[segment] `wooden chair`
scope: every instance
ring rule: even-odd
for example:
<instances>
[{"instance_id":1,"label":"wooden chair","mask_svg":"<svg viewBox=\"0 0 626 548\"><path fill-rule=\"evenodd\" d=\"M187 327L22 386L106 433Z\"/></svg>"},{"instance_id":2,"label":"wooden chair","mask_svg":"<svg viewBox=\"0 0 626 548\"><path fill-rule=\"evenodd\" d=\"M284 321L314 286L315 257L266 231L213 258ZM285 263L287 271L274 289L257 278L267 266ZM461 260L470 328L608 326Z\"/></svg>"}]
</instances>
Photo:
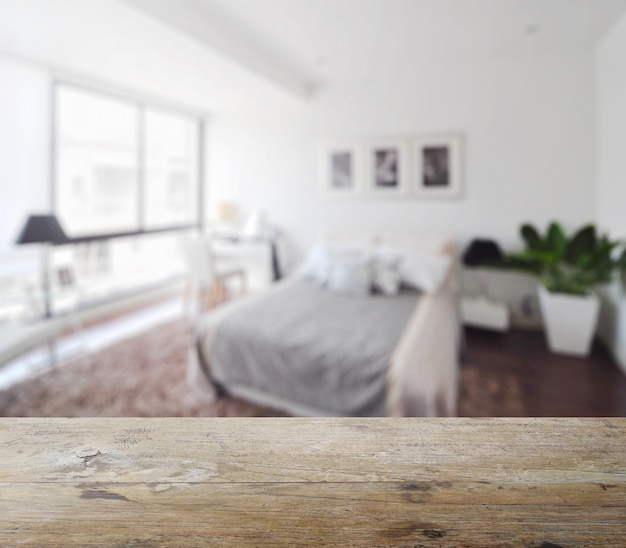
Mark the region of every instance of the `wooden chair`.
<instances>
[{"instance_id":1,"label":"wooden chair","mask_svg":"<svg viewBox=\"0 0 626 548\"><path fill-rule=\"evenodd\" d=\"M229 279L238 279L241 294L245 294L247 290L247 283L245 271L238 265L231 263L220 262L212 251L210 239L202 234L187 234L181 238L181 245L187 266L188 276L187 285L185 293L184 306L186 311L190 294L194 296L194 300L201 313L223 302L227 297L226 284Z\"/></svg>"}]
</instances>

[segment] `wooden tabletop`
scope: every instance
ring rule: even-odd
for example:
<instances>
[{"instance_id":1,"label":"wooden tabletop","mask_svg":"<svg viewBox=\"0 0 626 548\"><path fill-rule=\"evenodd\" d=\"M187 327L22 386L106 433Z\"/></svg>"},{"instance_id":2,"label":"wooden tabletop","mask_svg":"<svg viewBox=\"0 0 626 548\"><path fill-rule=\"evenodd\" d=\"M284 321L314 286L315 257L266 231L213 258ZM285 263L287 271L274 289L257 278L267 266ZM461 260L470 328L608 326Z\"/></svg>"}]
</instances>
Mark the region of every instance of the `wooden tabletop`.
<instances>
[{"instance_id":1,"label":"wooden tabletop","mask_svg":"<svg viewBox=\"0 0 626 548\"><path fill-rule=\"evenodd\" d=\"M434 546L553 546L626 546L626 419L95 419L0 419L0 546L22 545L181 546Z\"/></svg>"}]
</instances>

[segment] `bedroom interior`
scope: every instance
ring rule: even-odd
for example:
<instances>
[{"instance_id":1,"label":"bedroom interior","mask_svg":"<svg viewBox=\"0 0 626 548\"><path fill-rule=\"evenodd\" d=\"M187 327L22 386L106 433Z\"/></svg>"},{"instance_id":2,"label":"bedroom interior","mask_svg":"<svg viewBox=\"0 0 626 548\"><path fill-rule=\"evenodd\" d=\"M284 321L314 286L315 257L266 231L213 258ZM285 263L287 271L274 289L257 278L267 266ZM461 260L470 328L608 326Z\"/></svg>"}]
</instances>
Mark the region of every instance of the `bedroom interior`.
<instances>
[{"instance_id":1,"label":"bedroom interior","mask_svg":"<svg viewBox=\"0 0 626 548\"><path fill-rule=\"evenodd\" d=\"M626 416L626 303L622 260L612 247L615 268L610 281L590 288L600 302L593 346L579 357L554 349L545 332L539 279L528 273L491 268L491 260L524 249L521 226L558 224L568 236L589 223L615 241L626 239L621 145L626 124L626 0L91 0L0 0L0 416ZM55 214L68 240L42 234L19 246L19 232L31 216ZM555 235L567 272L578 267L569 248ZM602 257L589 250L584 267L600 269Z\"/></svg>"}]
</instances>

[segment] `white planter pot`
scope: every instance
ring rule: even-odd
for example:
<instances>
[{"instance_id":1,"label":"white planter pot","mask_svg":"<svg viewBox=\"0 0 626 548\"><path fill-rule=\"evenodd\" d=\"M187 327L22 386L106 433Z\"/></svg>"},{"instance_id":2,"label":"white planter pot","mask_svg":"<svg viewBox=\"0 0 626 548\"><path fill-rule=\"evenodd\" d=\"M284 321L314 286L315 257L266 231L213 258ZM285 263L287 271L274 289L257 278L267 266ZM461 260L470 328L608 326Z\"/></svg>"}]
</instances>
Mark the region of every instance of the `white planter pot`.
<instances>
[{"instance_id":1,"label":"white planter pot","mask_svg":"<svg viewBox=\"0 0 626 548\"><path fill-rule=\"evenodd\" d=\"M594 294L587 296L576 296L549 292L541 285L538 292L540 304L549 347L552 352L584 357L589 354L596 329L600 304L600 298Z\"/></svg>"}]
</instances>

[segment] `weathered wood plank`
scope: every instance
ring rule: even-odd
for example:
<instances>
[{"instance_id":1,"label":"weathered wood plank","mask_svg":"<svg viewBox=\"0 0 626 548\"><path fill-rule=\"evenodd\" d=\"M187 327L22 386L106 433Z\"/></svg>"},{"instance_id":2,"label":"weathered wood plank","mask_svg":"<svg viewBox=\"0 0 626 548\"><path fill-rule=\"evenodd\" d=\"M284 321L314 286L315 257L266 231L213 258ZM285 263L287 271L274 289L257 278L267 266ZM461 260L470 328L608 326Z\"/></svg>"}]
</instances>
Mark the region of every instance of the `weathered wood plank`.
<instances>
[{"instance_id":1,"label":"weathered wood plank","mask_svg":"<svg viewBox=\"0 0 626 548\"><path fill-rule=\"evenodd\" d=\"M197 419L99 419L45 420L18 419L13 430L0 424L0 481L55 481L79 479L93 481L158 481L165 478L174 481L430 481L444 474L448 479L522 481L548 479L555 481L587 480L609 482L617 475L626 474L623 449L626 438L626 429L619 419L551 419L536 423L526 420L501 419L497 420L445 419L420 420L410 419L337 419L333 420L279 419L223 419L206 421Z\"/></svg>"},{"instance_id":2,"label":"weathered wood plank","mask_svg":"<svg viewBox=\"0 0 626 548\"><path fill-rule=\"evenodd\" d=\"M550 546L626 546L626 419L71 419L0 419L0 545L185 546L295 545L368 546Z\"/></svg>"},{"instance_id":3,"label":"weathered wood plank","mask_svg":"<svg viewBox=\"0 0 626 548\"><path fill-rule=\"evenodd\" d=\"M424 531L439 531L448 543L459 543L469 540L486 544L513 538L527 544L546 542L566 544L572 540L621 545L625 544L623 494L582 487L579 494L573 485L569 492L572 498L563 500L557 489L548 489L536 496L532 486L519 488L516 502L512 494L500 496L497 489L473 492L469 488L455 494L456 486L438 487L428 492L417 492L405 485L383 483L331 484L110 484L44 484L14 486L2 504L17 505L23 509L0 530L0 542L4 545L15 534L52 537L75 531L83 535L90 532L98 543L101 537L121 539L133 525L144 540L171 534L177 538L198 536L233 545L243 541L270 544L280 538L294 544L309 543L322 539L326 543L366 545L368 541L399 540L416 543L428 536ZM585 500L585 495L592 495L594 502Z\"/></svg>"}]
</instances>

